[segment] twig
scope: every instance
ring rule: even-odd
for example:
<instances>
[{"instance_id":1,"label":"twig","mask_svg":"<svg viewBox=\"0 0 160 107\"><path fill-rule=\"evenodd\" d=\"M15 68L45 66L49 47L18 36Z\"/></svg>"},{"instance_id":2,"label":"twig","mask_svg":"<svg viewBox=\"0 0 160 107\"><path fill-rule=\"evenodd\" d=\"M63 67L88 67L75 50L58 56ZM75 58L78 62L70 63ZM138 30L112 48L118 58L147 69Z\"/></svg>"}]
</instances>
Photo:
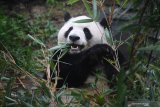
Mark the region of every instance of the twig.
<instances>
[{"instance_id":1,"label":"twig","mask_svg":"<svg viewBox=\"0 0 160 107\"><path fill-rule=\"evenodd\" d=\"M17 78L20 83L24 89L26 89L25 85L23 83L20 79L19 77Z\"/></svg>"},{"instance_id":2,"label":"twig","mask_svg":"<svg viewBox=\"0 0 160 107\"><path fill-rule=\"evenodd\" d=\"M134 35L132 35L126 39L118 44L115 49L117 50L120 46L127 42L129 39L133 38Z\"/></svg>"},{"instance_id":3,"label":"twig","mask_svg":"<svg viewBox=\"0 0 160 107\"><path fill-rule=\"evenodd\" d=\"M48 63L46 72L47 78L47 83L49 84L51 79L50 70L50 63L49 65Z\"/></svg>"},{"instance_id":4,"label":"twig","mask_svg":"<svg viewBox=\"0 0 160 107\"><path fill-rule=\"evenodd\" d=\"M0 43L4 49L5 52L6 50L6 54L4 51L5 56L13 63L16 64L15 60L14 59L8 50L3 44L1 41Z\"/></svg>"}]
</instances>

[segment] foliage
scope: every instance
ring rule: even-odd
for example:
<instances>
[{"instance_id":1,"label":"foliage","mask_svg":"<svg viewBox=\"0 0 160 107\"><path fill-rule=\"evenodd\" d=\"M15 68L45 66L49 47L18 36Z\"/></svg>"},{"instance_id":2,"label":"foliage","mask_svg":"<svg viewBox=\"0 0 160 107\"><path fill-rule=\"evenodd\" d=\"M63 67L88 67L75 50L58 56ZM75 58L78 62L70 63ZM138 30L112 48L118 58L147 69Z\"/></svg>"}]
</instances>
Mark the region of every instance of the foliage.
<instances>
[{"instance_id":1,"label":"foliage","mask_svg":"<svg viewBox=\"0 0 160 107\"><path fill-rule=\"evenodd\" d=\"M99 12L103 13L107 20L108 28L104 31L107 37L110 44L114 45L115 50L123 44L128 44L129 50L129 59L125 66L118 67L120 72L116 79L116 85L114 88L110 89L106 87L99 89L98 82L96 82L104 77L98 75L94 83L88 85L89 89L70 89L64 86L60 89L55 91L54 84L40 79L37 75L43 71L45 71L50 63L49 58L53 55L49 52L59 48L64 48L67 46L65 44L47 49L49 44L47 44L53 37L57 30L51 20L51 13L45 13L40 15L36 15L29 19L18 14L14 17L10 17L6 15L0 10L0 80L1 78L0 87L0 102L1 106L5 106L44 107L50 106L51 102L58 106L100 106L119 107L123 107L127 101L137 100L141 100L156 101L160 100L160 78L159 80L160 72L160 67L159 48L160 46L159 41L160 15L160 0L131 0L133 1L125 0L124 1L118 0L114 1L116 2L111 2L111 5L108 9L107 14L105 14L104 5L106 4L101 0L92 0L92 2L86 0L82 0L83 3L87 11L92 18L91 20L81 20L76 23L83 23L95 20L99 17ZM113 35L111 26L114 21L113 19L117 16L118 17L123 16L129 12L133 12L137 14L132 17L123 25L121 27L120 32L129 32L128 35L133 37L123 41L118 41L113 39ZM73 5L80 0L69 0L67 5ZM47 0L47 4L55 4L58 0ZM116 6L120 9L118 14L116 14ZM133 39L131 43L127 43L129 39ZM27 84L31 84L31 86L27 87ZM28 83L25 83L27 79Z\"/></svg>"},{"instance_id":2,"label":"foliage","mask_svg":"<svg viewBox=\"0 0 160 107\"><path fill-rule=\"evenodd\" d=\"M45 55L44 51L46 51L42 48L47 47L39 40L40 39L47 42L47 37L49 41L51 35L56 32L56 28L53 26L52 22L48 20L44 22L43 17L44 19L44 16L34 17L36 18L32 20L32 24L28 19L26 19L17 14L15 17L10 17L6 16L3 12L0 12L0 67L0 80L1 78L0 87L1 88L0 95L1 93L0 102L1 106L17 106L36 107L34 106L44 107L49 106L51 98L51 94L49 89L45 82L35 77L36 76L37 76L39 72L44 71L45 67L47 66L48 60L47 55ZM29 34L31 34L37 37L39 39L35 39ZM43 46L45 46L41 48L36 42L37 42ZM32 40L28 37L33 38L35 42L31 41Z\"/></svg>"},{"instance_id":3,"label":"foliage","mask_svg":"<svg viewBox=\"0 0 160 107\"><path fill-rule=\"evenodd\" d=\"M57 0L46 0L47 4L54 5L57 3Z\"/></svg>"},{"instance_id":4,"label":"foliage","mask_svg":"<svg viewBox=\"0 0 160 107\"><path fill-rule=\"evenodd\" d=\"M80 0L68 0L67 4L70 5L72 5L79 1Z\"/></svg>"},{"instance_id":5,"label":"foliage","mask_svg":"<svg viewBox=\"0 0 160 107\"><path fill-rule=\"evenodd\" d=\"M132 5L128 11L131 10L135 11L136 13L135 17L132 18L127 26L123 27L122 30L128 31L134 35L133 42L131 45L130 50L130 57L129 61L128 66L129 67L127 71L128 72L125 84L131 84L124 87L128 86L127 87L127 94L128 100L148 100L152 101L155 100L159 100L160 97L158 97L160 93L158 91L160 87L160 82L157 77L159 74L159 69L154 69L156 68L160 68L158 67L159 59L159 55L155 53L157 53L159 45L159 41L158 37L159 33L159 21L156 19L160 18L159 16L160 10L159 6L160 2L157 0L148 0L138 1L136 0L130 1L125 0L127 1L127 5L132 4ZM120 5L124 5L118 0L119 4ZM153 58L154 55L156 59ZM125 101L125 98L122 99Z\"/></svg>"},{"instance_id":6,"label":"foliage","mask_svg":"<svg viewBox=\"0 0 160 107\"><path fill-rule=\"evenodd\" d=\"M130 18L130 19L129 23L125 25L127 26L122 26L121 31L126 31L130 32L131 35L135 35L133 37L133 43L130 43L130 52L129 61L126 65L127 69L122 66L121 69L120 73L117 80L117 95L116 99L112 100L117 102L115 106L119 106L123 107L127 97L127 100L159 100L159 94L160 82L158 78L156 77L159 75L159 56L156 51L159 51L159 43L158 39L159 35L159 25L160 23L158 19L160 18L159 13L160 15L160 9L158 5L160 5L160 2L157 0L149 1L151 0L136 1L138 0L128 1L129 0L121 1L118 0L116 1L122 11L123 9L125 13L131 12L130 11L130 10L135 12L136 13L135 17ZM116 44L116 42L113 38L111 26L113 18L113 12L109 11L108 16L106 16L106 17L108 24L108 28L106 31L107 37L111 37L111 41L112 45L117 45L118 48L121 44ZM100 4L103 2L99 0L99 3L97 3L93 0L93 15L91 12L90 6L86 3L91 3L84 0L84 4L90 16L92 17L96 10L94 6L94 4ZM103 7L99 6L100 10L104 13ZM158 60L153 59L153 55ZM124 15L119 13L119 17L120 16ZM113 9L115 5L113 1ZM130 85L126 86L128 85L126 84L132 84Z\"/></svg>"}]
</instances>

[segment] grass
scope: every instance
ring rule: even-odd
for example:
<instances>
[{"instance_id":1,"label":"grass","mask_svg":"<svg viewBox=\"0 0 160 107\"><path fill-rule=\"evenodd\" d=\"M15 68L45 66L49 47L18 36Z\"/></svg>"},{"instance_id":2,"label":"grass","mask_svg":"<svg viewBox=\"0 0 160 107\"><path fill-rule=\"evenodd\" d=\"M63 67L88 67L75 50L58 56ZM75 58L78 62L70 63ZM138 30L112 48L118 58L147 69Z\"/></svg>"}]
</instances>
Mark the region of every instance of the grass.
<instances>
[{"instance_id":1,"label":"grass","mask_svg":"<svg viewBox=\"0 0 160 107\"><path fill-rule=\"evenodd\" d=\"M119 75L117 76L116 89L110 89L105 86L101 88L98 83L103 77L97 74L97 78L94 83L90 84L87 89L71 89L64 86L59 90L55 90L53 84L41 79L40 76L47 68L50 63L49 59L52 55L48 49L53 50L58 47L50 48L53 39L57 32L57 29L51 19L52 15L51 13L46 13L37 15L33 15L32 20L30 17L19 14L14 17L10 17L6 15L1 8L0 15L0 80L0 106L37 107L46 107L50 105L55 106L98 106L123 107L127 101L139 100L156 101L160 101L160 80L159 78L160 74L160 70L159 66L160 62L159 55L158 56L159 51L157 47L159 46L159 42L153 43L149 38L149 34L153 33L152 38L157 37L155 32L159 32L159 26L156 19L159 17L158 13L160 10L158 6L159 2L155 0L156 3L150 2L150 4L147 4L147 0L146 1L148 8L142 7L143 11L137 11L137 16L133 19L134 23L137 22L141 25L136 30L136 25L131 22L125 30L131 31L130 32L133 36L133 41L136 40L134 46L135 48L132 47L133 44L129 44L130 52L132 56L129 63L129 68L125 68L121 67ZM96 6L98 4L93 1L94 4L94 11L97 11ZM135 11L138 7L136 0L133 0L135 4ZM146 18L142 13L144 12L145 15L151 15L151 17ZM138 38L139 33L136 34L135 32L141 32L141 38ZM82 1L85 2L85 6L90 6L85 0ZM92 12L95 19L95 17L97 12ZM124 4L117 0L119 4L123 6ZM74 0L69 2L74 5ZM92 10L87 9L91 14ZM114 15L111 11L110 16ZM155 11L148 11L148 9L153 10ZM128 3L125 2L125 7ZM143 19L144 23L140 22ZM156 10L153 9L157 6ZM108 22L110 23L111 18ZM135 21L136 20L140 20L140 21Z\"/></svg>"},{"instance_id":2,"label":"grass","mask_svg":"<svg viewBox=\"0 0 160 107\"><path fill-rule=\"evenodd\" d=\"M44 81L36 77L41 72L46 68L48 62L47 61L47 57L48 57L44 51L45 51L45 49L35 42L34 42L29 38L28 34L32 34L35 37L44 42L44 41L47 42L57 30L53 25L51 21L47 20L48 21L44 21L43 18L46 18L45 15L40 16L36 17L34 17L31 24L28 19L25 19L25 17L22 17L17 14L16 18L11 18L7 16L2 12L0 14L0 22L2 22L0 25L1 30L0 31L0 65L0 70L1 86L2 90L0 92L2 96L0 102L1 102L1 106L34 106L44 107L49 106L51 97L51 94L49 89L46 85Z\"/></svg>"}]
</instances>

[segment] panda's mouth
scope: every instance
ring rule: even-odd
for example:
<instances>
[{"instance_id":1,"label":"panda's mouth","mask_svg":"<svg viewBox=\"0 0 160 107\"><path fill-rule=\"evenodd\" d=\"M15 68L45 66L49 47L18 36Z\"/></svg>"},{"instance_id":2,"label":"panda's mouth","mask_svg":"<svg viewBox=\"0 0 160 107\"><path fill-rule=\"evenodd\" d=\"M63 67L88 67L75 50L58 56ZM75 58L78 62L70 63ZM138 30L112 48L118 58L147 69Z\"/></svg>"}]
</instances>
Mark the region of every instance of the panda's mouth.
<instances>
[{"instance_id":1,"label":"panda's mouth","mask_svg":"<svg viewBox=\"0 0 160 107\"><path fill-rule=\"evenodd\" d=\"M72 44L70 44L70 53L79 53L84 47L84 45Z\"/></svg>"}]
</instances>

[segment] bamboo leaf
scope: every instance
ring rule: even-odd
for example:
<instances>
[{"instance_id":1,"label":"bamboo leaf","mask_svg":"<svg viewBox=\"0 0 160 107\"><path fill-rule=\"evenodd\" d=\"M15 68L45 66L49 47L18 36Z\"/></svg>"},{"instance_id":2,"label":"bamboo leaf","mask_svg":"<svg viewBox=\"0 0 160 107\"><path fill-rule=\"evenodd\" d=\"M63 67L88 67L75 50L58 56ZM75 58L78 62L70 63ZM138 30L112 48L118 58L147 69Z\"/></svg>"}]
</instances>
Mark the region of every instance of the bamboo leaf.
<instances>
[{"instance_id":1,"label":"bamboo leaf","mask_svg":"<svg viewBox=\"0 0 160 107\"><path fill-rule=\"evenodd\" d=\"M97 15L97 0L93 0L93 18L96 19Z\"/></svg>"},{"instance_id":2,"label":"bamboo leaf","mask_svg":"<svg viewBox=\"0 0 160 107\"><path fill-rule=\"evenodd\" d=\"M24 105L27 107L35 107L30 104L31 103L25 102L23 101Z\"/></svg>"},{"instance_id":3,"label":"bamboo leaf","mask_svg":"<svg viewBox=\"0 0 160 107\"><path fill-rule=\"evenodd\" d=\"M86 23L93 22L93 19L85 19L81 20L75 21L75 23Z\"/></svg>"},{"instance_id":4,"label":"bamboo leaf","mask_svg":"<svg viewBox=\"0 0 160 107\"><path fill-rule=\"evenodd\" d=\"M67 48L67 44L60 44L58 45L53 47L47 50L50 51L55 51L55 50Z\"/></svg>"},{"instance_id":5,"label":"bamboo leaf","mask_svg":"<svg viewBox=\"0 0 160 107\"><path fill-rule=\"evenodd\" d=\"M15 104L19 104L18 103L16 100L9 97L5 96L5 98L15 103Z\"/></svg>"},{"instance_id":6,"label":"bamboo leaf","mask_svg":"<svg viewBox=\"0 0 160 107\"><path fill-rule=\"evenodd\" d=\"M109 31L106 27L105 31L105 35L108 43L112 45L113 43L112 36L111 36Z\"/></svg>"},{"instance_id":7,"label":"bamboo leaf","mask_svg":"<svg viewBox=\"0 0 160 107\"><path fill-rule=\"evenodd\" d=\"M31 39L38 44L43 45L41 46L46 47L44 43L41 41L35 38L29 34L27 36Z\"/></svg>"},{"instance_id":8,"label":"bamboo leaf","mask_svg":"<svg viewBox=\"0 0 160 107\"><path fill-rule=\"evenodd\" d=\"M83 3L88 13L92 18L93 16L92 11L89 5L86 0L82 0Z\"/></svg>"},{"instance_id":9,"label":"bamboo leaf","mask_svg":"<svg viewBox=\"0 0 160 107\"><path fill-rule=\"evenodd\" d=\"M126 7L128 2L128 0L125 0L123 4L122 3L122 7Z\"/></svg>"},{"instance_id":10,"label":"bamboo leaf","mask_svg":"<svg viewBox=\"0 0 160 107\"><path fill-rule=\"evenodd\" d=\"M116 3L119 5L121 5L121 7L126 7L128 2L128 0L123 1L123 2L122 4L120 0L116 0Z\"/></svg>"},{"instance_id":11,"label":"bamboo leaf","mask_svg":"<svg viewBox=\"0 0 160 107\"><path fill-rule=\"evenodd\" d=\"M138 49L141 51L149 51L153 50L156 51L160 51L160 45L151 45L149 46L144 47Z\"/></svg>"},{"instance_id":12,"label":"bamboo leaf","mask_svg":"<svg viewBox=\"0 0 160 107\"><path fill-rule=\"evenodd\" d=\"M119 6L120 4L120 0L116 0L116 2Z\"/></svg>"},{"instance_id":13,"label":"bamboo leaf","mask_svg":"<svg viewBox=\"0 0 160 107\"><path fill-rule=\"evenodd\" d=\"M126 76L124 71L121 71L118 76L117 89L117 102L115 104L117 105L114 107L124 107L123 103L124 105L124 103L127 90L127 88L125 82Z\"/></svg>"},{"instance_id":14,"label":"bamboo leaf","mask_svg":"<svg viewBox=\"0 0 160 107\"><path fill-rule=\"evenodd\" d=\"M72 5L80 0L70 0L66 3L69 5Z\"/></svg>"}]
</instances>

